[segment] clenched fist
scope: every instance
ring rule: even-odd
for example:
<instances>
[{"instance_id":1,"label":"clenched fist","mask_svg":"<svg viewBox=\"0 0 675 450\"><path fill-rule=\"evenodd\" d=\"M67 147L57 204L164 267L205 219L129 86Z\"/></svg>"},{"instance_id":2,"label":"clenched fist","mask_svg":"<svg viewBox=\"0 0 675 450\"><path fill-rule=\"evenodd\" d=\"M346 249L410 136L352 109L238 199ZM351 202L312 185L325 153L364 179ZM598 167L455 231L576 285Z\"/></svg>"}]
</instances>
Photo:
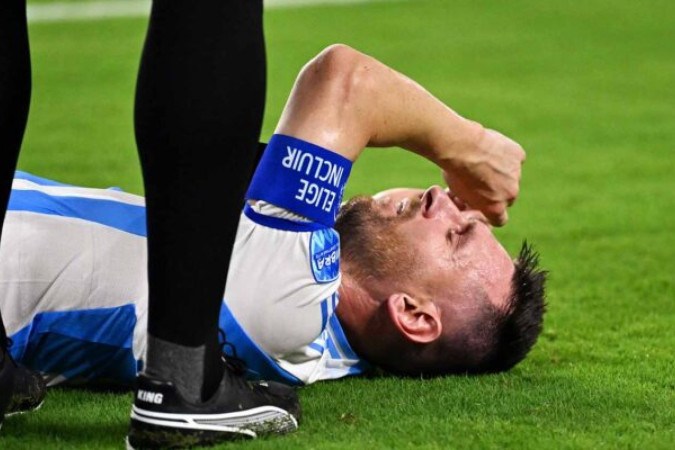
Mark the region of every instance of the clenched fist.
<instances>
[{"instance_id":1,"label":"clenched fist","mask_svg":"<svg viewBox=\"0 0 675 450\"><path fill-rule=\"evenodd\" d=\"M444 179L454 194L462 200L471 208L480 210L493 226L503 226L508 220L507 206L511 206L518 196L522 165L525 159L525 152L519 144L495 130L487 129L475 123L477 131L472 139L464 141L454 149L452 158L443 161L441 166Z\"/></svg>"}]
</instances>

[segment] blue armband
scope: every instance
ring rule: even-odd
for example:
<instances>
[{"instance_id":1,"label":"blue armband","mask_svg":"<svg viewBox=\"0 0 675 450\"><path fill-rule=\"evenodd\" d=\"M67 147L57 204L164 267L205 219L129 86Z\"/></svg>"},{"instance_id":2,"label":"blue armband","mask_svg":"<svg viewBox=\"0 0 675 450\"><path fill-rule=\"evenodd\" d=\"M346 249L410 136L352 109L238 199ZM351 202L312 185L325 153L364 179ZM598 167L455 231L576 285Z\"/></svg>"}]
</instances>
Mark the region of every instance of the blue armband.
<instances>
[{"instance_id":1,"label":"blue armband","mask_svg":"<svg viewBox=\"0 0 675 450\"><path fill-rule=\"evenodd\" d=\"M246 200L261 200L285 209L328 227L333 227L341 204L345 186L351 170L352 162L341 155L305 141L284 135L274 134L270 140L253 177L246 195Z\"/></svg>"}]
</instances>

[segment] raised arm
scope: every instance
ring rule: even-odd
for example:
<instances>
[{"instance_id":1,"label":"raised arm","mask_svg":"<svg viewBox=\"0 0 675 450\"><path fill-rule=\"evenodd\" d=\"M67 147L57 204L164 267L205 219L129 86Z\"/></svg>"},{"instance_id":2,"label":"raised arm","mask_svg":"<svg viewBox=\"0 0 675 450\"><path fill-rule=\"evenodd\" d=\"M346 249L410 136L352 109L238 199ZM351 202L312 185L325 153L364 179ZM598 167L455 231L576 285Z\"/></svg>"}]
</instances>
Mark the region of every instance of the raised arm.
<instances>
[{"instance_id":1,"label":"raised arm","mask_svg":"<svg viewBox=\"0 0 675 450\"><path fill-rule=\"evenodd\" d=\"M526 154L519 145L505 136L459 115L416 82L371 57L339 43L327 48L305 65L299 74L277 127L276 133L292 136L332 150L355 162L365 147L401 147L429 159L442 169L445 178L454 193L472 207L481 210L493 225L503 225L507 220L506 209L518 196L521 166Z\"/></svg>"}]
</instances>

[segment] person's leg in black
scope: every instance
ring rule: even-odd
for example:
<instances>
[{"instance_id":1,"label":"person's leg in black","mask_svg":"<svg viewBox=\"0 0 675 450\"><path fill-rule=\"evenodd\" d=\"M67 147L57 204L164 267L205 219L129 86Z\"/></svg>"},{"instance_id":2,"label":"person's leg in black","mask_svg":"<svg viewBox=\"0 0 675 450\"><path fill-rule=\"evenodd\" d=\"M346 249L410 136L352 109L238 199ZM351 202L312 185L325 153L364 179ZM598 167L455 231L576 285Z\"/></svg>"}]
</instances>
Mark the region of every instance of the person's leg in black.
<instances>
[{"instance_id":1,"label":"person's leg in black","mask_svg":"<svg viewBox=\"0 0 675 450\"><path fill-rule=\"evenodd\" d=\"M261 1L234 1L212 0L195 3L155 0L138 78L135 117L135 127L143 174L148 215L149 285L150 289L148 331L152 341L160 340L189 348L197 360L186 365L190 368L182 389L189 398L208 397L221 378L214 367L204 367L207 384L202 386L202 377L194 377L196 362L204 359L197 349L204 351L217 339L217 323L230 257L247 182L243 175L251 171L261 126L265 95L265 61ZM155 365L153 349L151 344L148 355L148 370L161 370L163 363Z\"/></svg>"},{"instance_id":2,"label":"person's leg in black","mask_svg":"<svg viewBox=\"0 0 675 450\"><path fill-rule=\"evenodd\" d=\"M0 237L1 235L13 178L28 117L31 89L31 74L25 0L3 0L0 4ZM9 341L0 312L0 426L5 415L34 409L41 403L45 393L44 385L37 375L14 363L8 351Z\"/></svg>"},{"instance_id":3,"label":"person's leg in black","mask_svg":"<svg viewBox=\"0 0 675 450\"><path fill-rule=\"evenodd\" d=\"M223 387L232 376L222 363L218 343L218 321L229 264L244 196L256 156L264 109L266 69L261 0L206 0L198 2L154 0L137 82L135 117L136 138L143 174L147 208L149 308L148 319L148 344L144 374L138 379L145 383L140 391L160 392L163 385L149 383L150 379L170 381L181 398L194 405L223 395ZM138 393L132 415L129 439L132 445L153 443L141 414L152 415L152 403L138 397L156 398ZM245 402L251 407L262 406L261 402L276 402L269 392L259 392L262 396ZM282 404L297 404L294 391L281 390ZM238 396L237 389L253 392L239 380L229 389ZM156 412L167 412L160 405Z\"/></svg>"}]
</instances>

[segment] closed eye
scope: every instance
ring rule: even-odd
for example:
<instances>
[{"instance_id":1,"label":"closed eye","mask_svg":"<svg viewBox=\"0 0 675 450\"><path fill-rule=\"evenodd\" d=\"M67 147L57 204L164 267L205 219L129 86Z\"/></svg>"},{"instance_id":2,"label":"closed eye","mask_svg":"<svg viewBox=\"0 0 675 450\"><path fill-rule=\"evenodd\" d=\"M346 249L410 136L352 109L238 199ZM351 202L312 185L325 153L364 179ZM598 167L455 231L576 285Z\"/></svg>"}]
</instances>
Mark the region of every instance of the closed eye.
<instances>
[{"instance_id":1,"label":"closed eye","mask_svg":"<svg viewBox=\"0 0 675 450\"><path fill-rule=\"evenodd\" d=\"M448 230L446 234L446 239L449 244L450 244L451 248L454 248L458 237L456 233L450 228Z\"/></svg>"},{"instance_id":2,"label":"closed eye","mask_svg":"<svg viewBox=\"0 0 675 450\"><path fill-rule=\"evenodd\" d=\"M469 222L466 227L459 232L454 231L450 227L446 233L446 239L450 244L452 249L455 250L462 246L471 236L475 230L476 222Z\"/></svg>"},{"instance_id":3,"label":"closed eye","mask_svg":"<svg viewBox=\"0 0 675 450\"><path fill-rule=\"evenodd\" d=\"M463 247L472 237L476 231L477 221L471 221L459 233L454 233L454 243L456 248Z\"/></svg>"}]
</instances>

